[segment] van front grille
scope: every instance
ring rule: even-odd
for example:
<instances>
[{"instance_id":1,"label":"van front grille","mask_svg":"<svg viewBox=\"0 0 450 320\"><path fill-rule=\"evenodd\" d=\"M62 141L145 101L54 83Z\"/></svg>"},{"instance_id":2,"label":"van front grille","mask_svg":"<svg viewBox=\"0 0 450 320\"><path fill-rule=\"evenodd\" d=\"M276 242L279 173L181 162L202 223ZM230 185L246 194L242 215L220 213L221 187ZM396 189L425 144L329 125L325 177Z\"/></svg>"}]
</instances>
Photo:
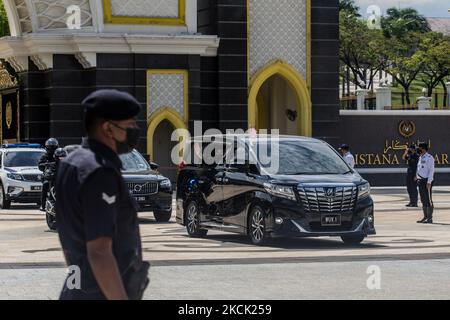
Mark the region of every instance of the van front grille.
<instances>
[{"instance_id":1,"label":"van front grille","mask_svg":"<svg viewBox=\"0 0 450 320\"><path fill-rule=\"evenodd\" d=\"M321 187L299 186L298 189L298 193L302 204L306 211L313 213L338 213L351 212L354 210L357 198L357 187L353 185L349 186L331 186Z\"/></svg>"}]
</instances>

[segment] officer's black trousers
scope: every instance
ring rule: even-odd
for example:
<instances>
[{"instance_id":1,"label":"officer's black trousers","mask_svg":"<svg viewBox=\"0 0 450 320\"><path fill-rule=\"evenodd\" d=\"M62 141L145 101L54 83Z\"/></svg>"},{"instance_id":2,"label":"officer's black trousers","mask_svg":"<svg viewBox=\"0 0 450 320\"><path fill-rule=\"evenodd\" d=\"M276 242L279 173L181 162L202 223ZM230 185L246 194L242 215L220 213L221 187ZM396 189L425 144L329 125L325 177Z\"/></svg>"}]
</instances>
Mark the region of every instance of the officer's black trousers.
<instances>
[{"instance_id":1,"label":"officer's black trousers","mask_svg":"<svg viewBox=\"0 0 450 320\"><path fill-rule=\"evenodd\" d=\"M44 181L43 184L41 198L41 207L45 209L47 197L49 191L50 185L49 181Z\"/></svg>"},{"instance_id":2,"label":"officer's black trousers","mask_svg":"<svg viewBox=\"0 0 450 320\"><path fill-rule=\"evenodd\" d=\"M427 184L428 186L428 180L426 179L422 179L418 181L419 191L422 204L424 208L433 208L434 206L432 198L432 187L429 191Z\"/></svg>"},{"instance_id":3,"label":"officer's black trousers","mask_svg":"<svg viewBox=\"0 0 450 320\"><path fill-rule=\"evenodd\" d=\"M416 175L407 174L407 182L406 180L407 185L407 189L409 196L410 200L410 204L412 204L417 205L418 201L418 185L416 181L415 180Z\"/></svg>"},{"instance_id":4,"label":"officer's black trousers","mask_svg":"<svg viewBox=\"0 0 450 320\"><path fill-rule=\"evenodd\" d=\"M106 300L106 298L98 287L93 287L92 289L88 290L83 290L69 289L65 284L60 295L60 300L79 300L83 301L94 300ZM83 279L82 282L83 284Z\"/></svg>"}]
</instances>

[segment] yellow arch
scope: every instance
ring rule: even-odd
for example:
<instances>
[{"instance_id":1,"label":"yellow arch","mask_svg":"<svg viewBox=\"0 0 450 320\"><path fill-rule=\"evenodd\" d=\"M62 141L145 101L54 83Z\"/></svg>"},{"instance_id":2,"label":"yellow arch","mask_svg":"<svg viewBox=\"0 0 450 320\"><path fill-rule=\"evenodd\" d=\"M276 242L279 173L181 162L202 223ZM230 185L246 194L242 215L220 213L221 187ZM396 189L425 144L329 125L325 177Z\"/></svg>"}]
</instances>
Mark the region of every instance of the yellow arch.
<instances>
[{"instance_id":1,"label":"yellow arch","mask_svg":"<svg viewBox=\"0 0 450 320\"><path fill-rule=\"evenodd\" d=\"M249 128L263 129L265 128L258 128L258 115L257 98L260 90L265 81L274 75L278 74L288 81L296 93L296 97L297 101L299 118L298 125L298 135L310 137L312 135L312 104L309 91L308 86L305 80L294 68L280 60L276 60L265 67L253 76L250 83L248 106L248 122Z\"/></svg>"},{"instance_id":2,"label":"yellow arch","mask_svg":"<svg viewBox=\"0 0 450 320\"><path fill-rule=\"evenodd\" d=\"M148 122L147 137L147 152L153 162L154 156L153 158L154 153L153 138L155 132L158 126L162 121L167 120L173 125L175 129L184 129L187 134L188 127L186 123L178 113L169 107L164 107L155 112L150 118ZM186 137L183 136L183 141L186 141ZM182 155L179 156L182 157Z\"/></svg>"}]
</instances>

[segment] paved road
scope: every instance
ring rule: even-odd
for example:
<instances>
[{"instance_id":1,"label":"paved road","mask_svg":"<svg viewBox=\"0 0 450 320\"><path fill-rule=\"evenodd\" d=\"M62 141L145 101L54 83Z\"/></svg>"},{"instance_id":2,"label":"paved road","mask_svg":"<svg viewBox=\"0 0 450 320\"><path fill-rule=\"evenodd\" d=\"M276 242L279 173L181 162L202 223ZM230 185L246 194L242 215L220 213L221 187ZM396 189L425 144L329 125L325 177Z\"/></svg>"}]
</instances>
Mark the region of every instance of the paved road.
<instances>
[{"instance_id":1,"label":"paved road","mask_svg":"<svg viewBox=\"0 0 450 320\"><path fill-rule=\"evenodd\" d=\"M313 239L280 239L263 248L251 246L245 237L214 232L205 240L187 238L184 229L174 223L156 224L150 214L142 215L141 228L145 258L153 262L152 283L146 294L146 299L361 299L450 299L450 188L444 188L437 192L435 197L436 213L436 225L419 225L414 222L421 216L420 210L404 208L406 196L399 189L375 190L377 236L371 237L361 246L347 247L337 238ZM0 212L0 299L56 299L66 273L56 233L46 231L44 216L31 207L18 206L12 210ZM375 270L380 276L380 289L376 289L378 282L368 281L373 290L369 290L367 284L368 278L375 279L367 272Z\"/></svg>"}]
</instances>

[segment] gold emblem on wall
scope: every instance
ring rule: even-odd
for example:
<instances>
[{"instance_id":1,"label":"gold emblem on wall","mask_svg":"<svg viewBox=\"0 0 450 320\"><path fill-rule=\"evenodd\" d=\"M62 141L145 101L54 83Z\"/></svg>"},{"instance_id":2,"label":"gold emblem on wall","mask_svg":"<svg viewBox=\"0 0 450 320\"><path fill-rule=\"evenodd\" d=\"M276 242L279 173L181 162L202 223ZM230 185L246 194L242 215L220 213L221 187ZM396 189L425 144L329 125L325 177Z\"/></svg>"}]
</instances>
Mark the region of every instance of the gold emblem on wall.
<instances>
[{"instance_id":1,"label":"gold emblem on wall","mask_svg":"<svg viewBox=\"0 0 450 320\"><path fill-rule=\"evenodd\" d=\"M413 136L416 132L416 127L413 121L401 121L399 127L399 133L405 138L409 138Z\"/></svg>"},{"instance_id":2,"label":"gold emblem on wall","mask_svg":"<svg viewBox=\"0 0 450 320\"><path fill-rule=\"evenodd\" d=\"M12 116L13 118L12 111L12 106L11 102L8 102L6 105L5 116L6 124L9 130L11 128L12 122Z\"/></svg>"}]
</instances>

